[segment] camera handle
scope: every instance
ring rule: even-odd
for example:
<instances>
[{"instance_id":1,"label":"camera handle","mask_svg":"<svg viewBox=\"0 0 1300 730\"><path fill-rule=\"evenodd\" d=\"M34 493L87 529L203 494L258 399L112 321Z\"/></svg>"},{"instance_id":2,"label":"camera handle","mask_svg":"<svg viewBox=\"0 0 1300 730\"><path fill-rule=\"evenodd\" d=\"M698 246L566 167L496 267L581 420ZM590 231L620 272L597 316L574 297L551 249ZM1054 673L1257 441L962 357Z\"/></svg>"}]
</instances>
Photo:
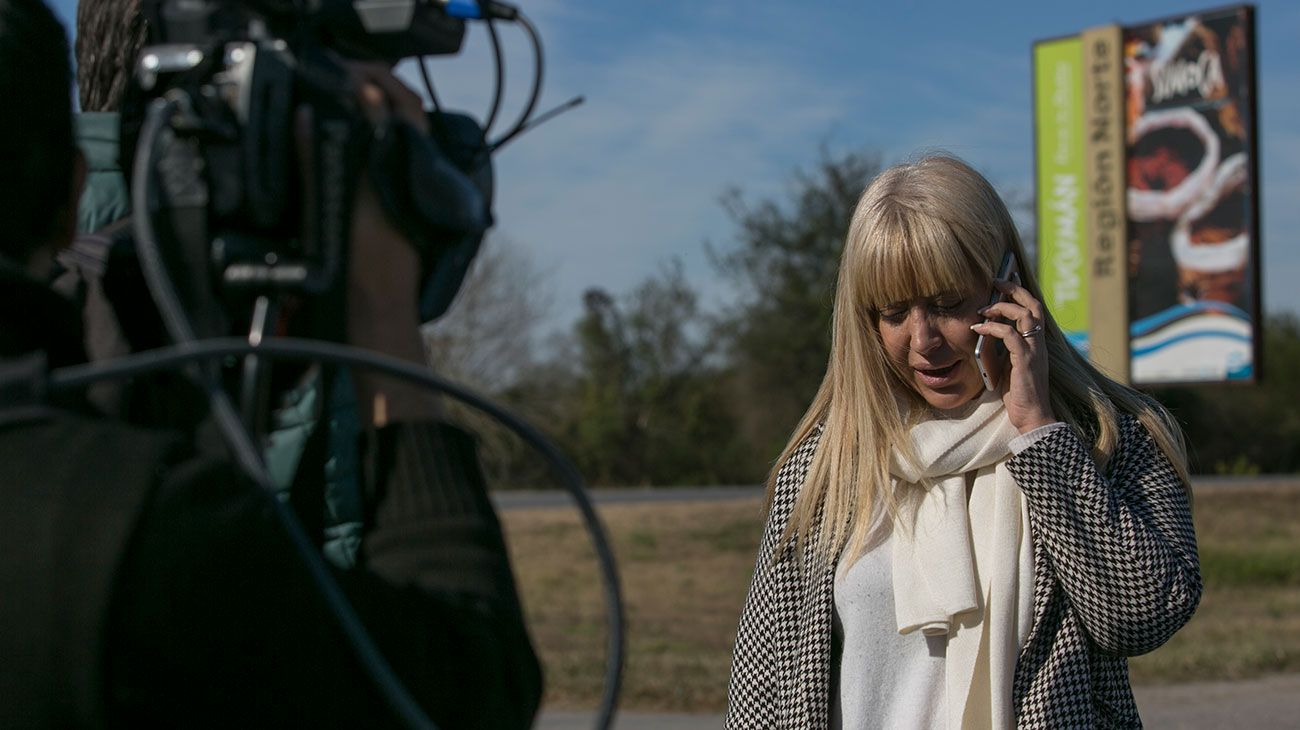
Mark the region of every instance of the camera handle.
<instances>
[{"instance_id":1,"label":"camera handle","mask_svg":"<svg viewBox=\"0 0 1300 730\"><path fill-rule=\"evenodd\" d=\"M258 443L262 441L263 427L266 421L270 380L269 369L263 367L260 359L256 353L250 353L244 357L241 384L241 409L246 427ZM261 295L255 300L247 340L250 346L257 347L268 334L268 325L274 323L279 309L278 303L272 301L270 295Z\"/></svg>"}]
</instances>

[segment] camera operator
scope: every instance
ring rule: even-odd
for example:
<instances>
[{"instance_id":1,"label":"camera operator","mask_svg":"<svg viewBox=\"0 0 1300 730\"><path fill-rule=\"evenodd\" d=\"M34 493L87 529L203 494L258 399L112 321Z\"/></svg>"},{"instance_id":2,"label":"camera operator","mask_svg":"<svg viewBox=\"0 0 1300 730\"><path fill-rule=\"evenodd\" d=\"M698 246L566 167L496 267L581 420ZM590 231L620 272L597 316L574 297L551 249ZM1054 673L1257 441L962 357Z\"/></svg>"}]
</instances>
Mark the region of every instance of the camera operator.
<instances>
[{"instance_id":1,"label":"camera operator","mask_svg":"<svg viewBox=\"0 0 1300 730\"><path fill-rule=\"evenodd\" d=\"M240 477L206 428L194 440L97 417L83 399L50 404L37 389L12 388L0 400L0 657L0 726L7 728L105 726L375 726L395 723L271 512L270 495ZM438 403L418 389L358 372L355 380L363 427L360 449L368 530L358 568L334 574L392 666L434 722L443 727L528 727L540 698L540 670L525 630L498 523L485 493L471 438L438 420ZM8 161L0 171L0 356L6 369L33 367L34 355L56 368L84 360L79 313L44 283L55 254L72 240L85 164L73 143L67 42L62 28L42 0L0 0L0 158ZM415 302L419 267L409 243L388 221L368 184L361 184L353 209L352 248L364 250L367 265L348 268L346 334L351 344L422 363ZM373 122L392 113L419 127L425 123L416 98L381 67L353 66L359 101Z\"/></svg>"},{"instance_id":2,"label":"camera operator","mask_svg":"<svg viewBox=\"0 0 1300 730\"><path fill-rule=\"evenodd\" d=\"M73 119L77 142L86 159L87 173L79 204L77 238L59 256L53 286L76 302L81 310L88 359L98 361L166 345L162 324L135 260L129 193L119 156L122 140L122 109L134 67L148 39L148 25L139 0L78 0L75 51L77 87L81 110ZM288 496L297 483L297 503L302 505L304 479L322 482L308 500L307 512L318 517L311 527L323 535L323 552L340 569L354 566L363 530L356 445L360 425L351 374L347 369L313 367L279 392L262 455L281 495ZM204 412L205 398L180 372L162 372L134 382L97 383L87 391L95 407L139 425L191 429L195 424L191 414ZM315 456L323 452L320 464L304 463L304 455ZM113 276L107 276L110 259L114 261ZM177 402L189 400L189 407L176 407Z\"/></svg>"}]
</instances>

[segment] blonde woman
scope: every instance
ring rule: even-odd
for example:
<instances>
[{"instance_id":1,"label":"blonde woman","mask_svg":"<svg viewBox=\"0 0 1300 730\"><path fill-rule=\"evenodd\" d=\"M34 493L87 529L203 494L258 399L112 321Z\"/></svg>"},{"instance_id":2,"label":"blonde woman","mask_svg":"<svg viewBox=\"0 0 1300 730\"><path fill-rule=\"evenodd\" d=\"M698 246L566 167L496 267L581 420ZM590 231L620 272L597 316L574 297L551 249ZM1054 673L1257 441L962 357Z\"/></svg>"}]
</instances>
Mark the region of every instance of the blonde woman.
<instances>
[{"instance_id":1,"label":"blonde woman","mask_svg":"<svg viewBox=\"0 0 1300 730\"><path fill-rule=\"evenodd\" d=\"M981 175L955 157L931 156L886 170L868 186L856 207L843 253L834 306L831 358L822 385L769 478L769 516L737 636L726 722L728 728L894 728L1125 727L1141 725L1128 681L1126 658L1159 647L1192 616L1202 591L1181 433L1162 406L1101 374L1073 349L1046 311L1004 203ZM994 389L985 387L973 350L981 334L995 347L986 364ZM993 280L1009 251L1020 276ZM995 289L1007 298L989 307Z\"/></svg>"}]
</instances>

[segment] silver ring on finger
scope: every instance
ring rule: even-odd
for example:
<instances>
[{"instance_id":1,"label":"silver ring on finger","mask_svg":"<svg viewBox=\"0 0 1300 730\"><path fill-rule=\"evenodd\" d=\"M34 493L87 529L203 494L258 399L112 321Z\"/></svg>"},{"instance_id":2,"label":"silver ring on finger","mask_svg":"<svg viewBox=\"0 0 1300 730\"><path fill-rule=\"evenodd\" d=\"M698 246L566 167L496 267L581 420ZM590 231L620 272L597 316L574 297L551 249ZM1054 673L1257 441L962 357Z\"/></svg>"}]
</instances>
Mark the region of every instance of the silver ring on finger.
<instances>
[{"instance_id":1,"label":"silver ring on finger","mask_svg":"<svg viewBox=\"0 0 1300 730\"><path fill-rule=\"evenodd\" d=\"M1040 323L1027 330L1018 332L1022 338L1027 339L1037 336L1043 332L1043 325Z\"/></svg>"}]
</instances>

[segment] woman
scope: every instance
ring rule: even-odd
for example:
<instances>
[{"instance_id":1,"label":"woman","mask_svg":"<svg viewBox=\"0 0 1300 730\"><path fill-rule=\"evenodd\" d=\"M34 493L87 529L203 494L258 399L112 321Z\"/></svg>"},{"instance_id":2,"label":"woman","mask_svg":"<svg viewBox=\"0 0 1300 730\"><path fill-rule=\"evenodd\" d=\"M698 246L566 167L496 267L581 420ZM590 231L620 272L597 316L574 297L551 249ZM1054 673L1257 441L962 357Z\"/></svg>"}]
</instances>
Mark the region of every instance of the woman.
<instances>
[{"instance_id":1,"label":"woman","mask_svg":"<svg viewBox=\"0 0 1300 730\"><path fill-rule=\"evenodd\" d=\"M1129 685L1126 658L1159 647L1192 616L1201 592L1182 435L1165 410L1147 397L1105 378L1072 348L1043 306L1009 213L988 182L966 164L949 156L933 156L886 170L866 189L854 213L842 258L834 308L831 356L824 382L769 478L769 516L735 645L727 727L1104 727L1141 725ZM983 384L973 350L981 334L997 349L986 361L995 390ZM1009 250L1020 276L992 280ZM1007 299L987 307L995 290Z\"/></svg>"}]
</instances>

